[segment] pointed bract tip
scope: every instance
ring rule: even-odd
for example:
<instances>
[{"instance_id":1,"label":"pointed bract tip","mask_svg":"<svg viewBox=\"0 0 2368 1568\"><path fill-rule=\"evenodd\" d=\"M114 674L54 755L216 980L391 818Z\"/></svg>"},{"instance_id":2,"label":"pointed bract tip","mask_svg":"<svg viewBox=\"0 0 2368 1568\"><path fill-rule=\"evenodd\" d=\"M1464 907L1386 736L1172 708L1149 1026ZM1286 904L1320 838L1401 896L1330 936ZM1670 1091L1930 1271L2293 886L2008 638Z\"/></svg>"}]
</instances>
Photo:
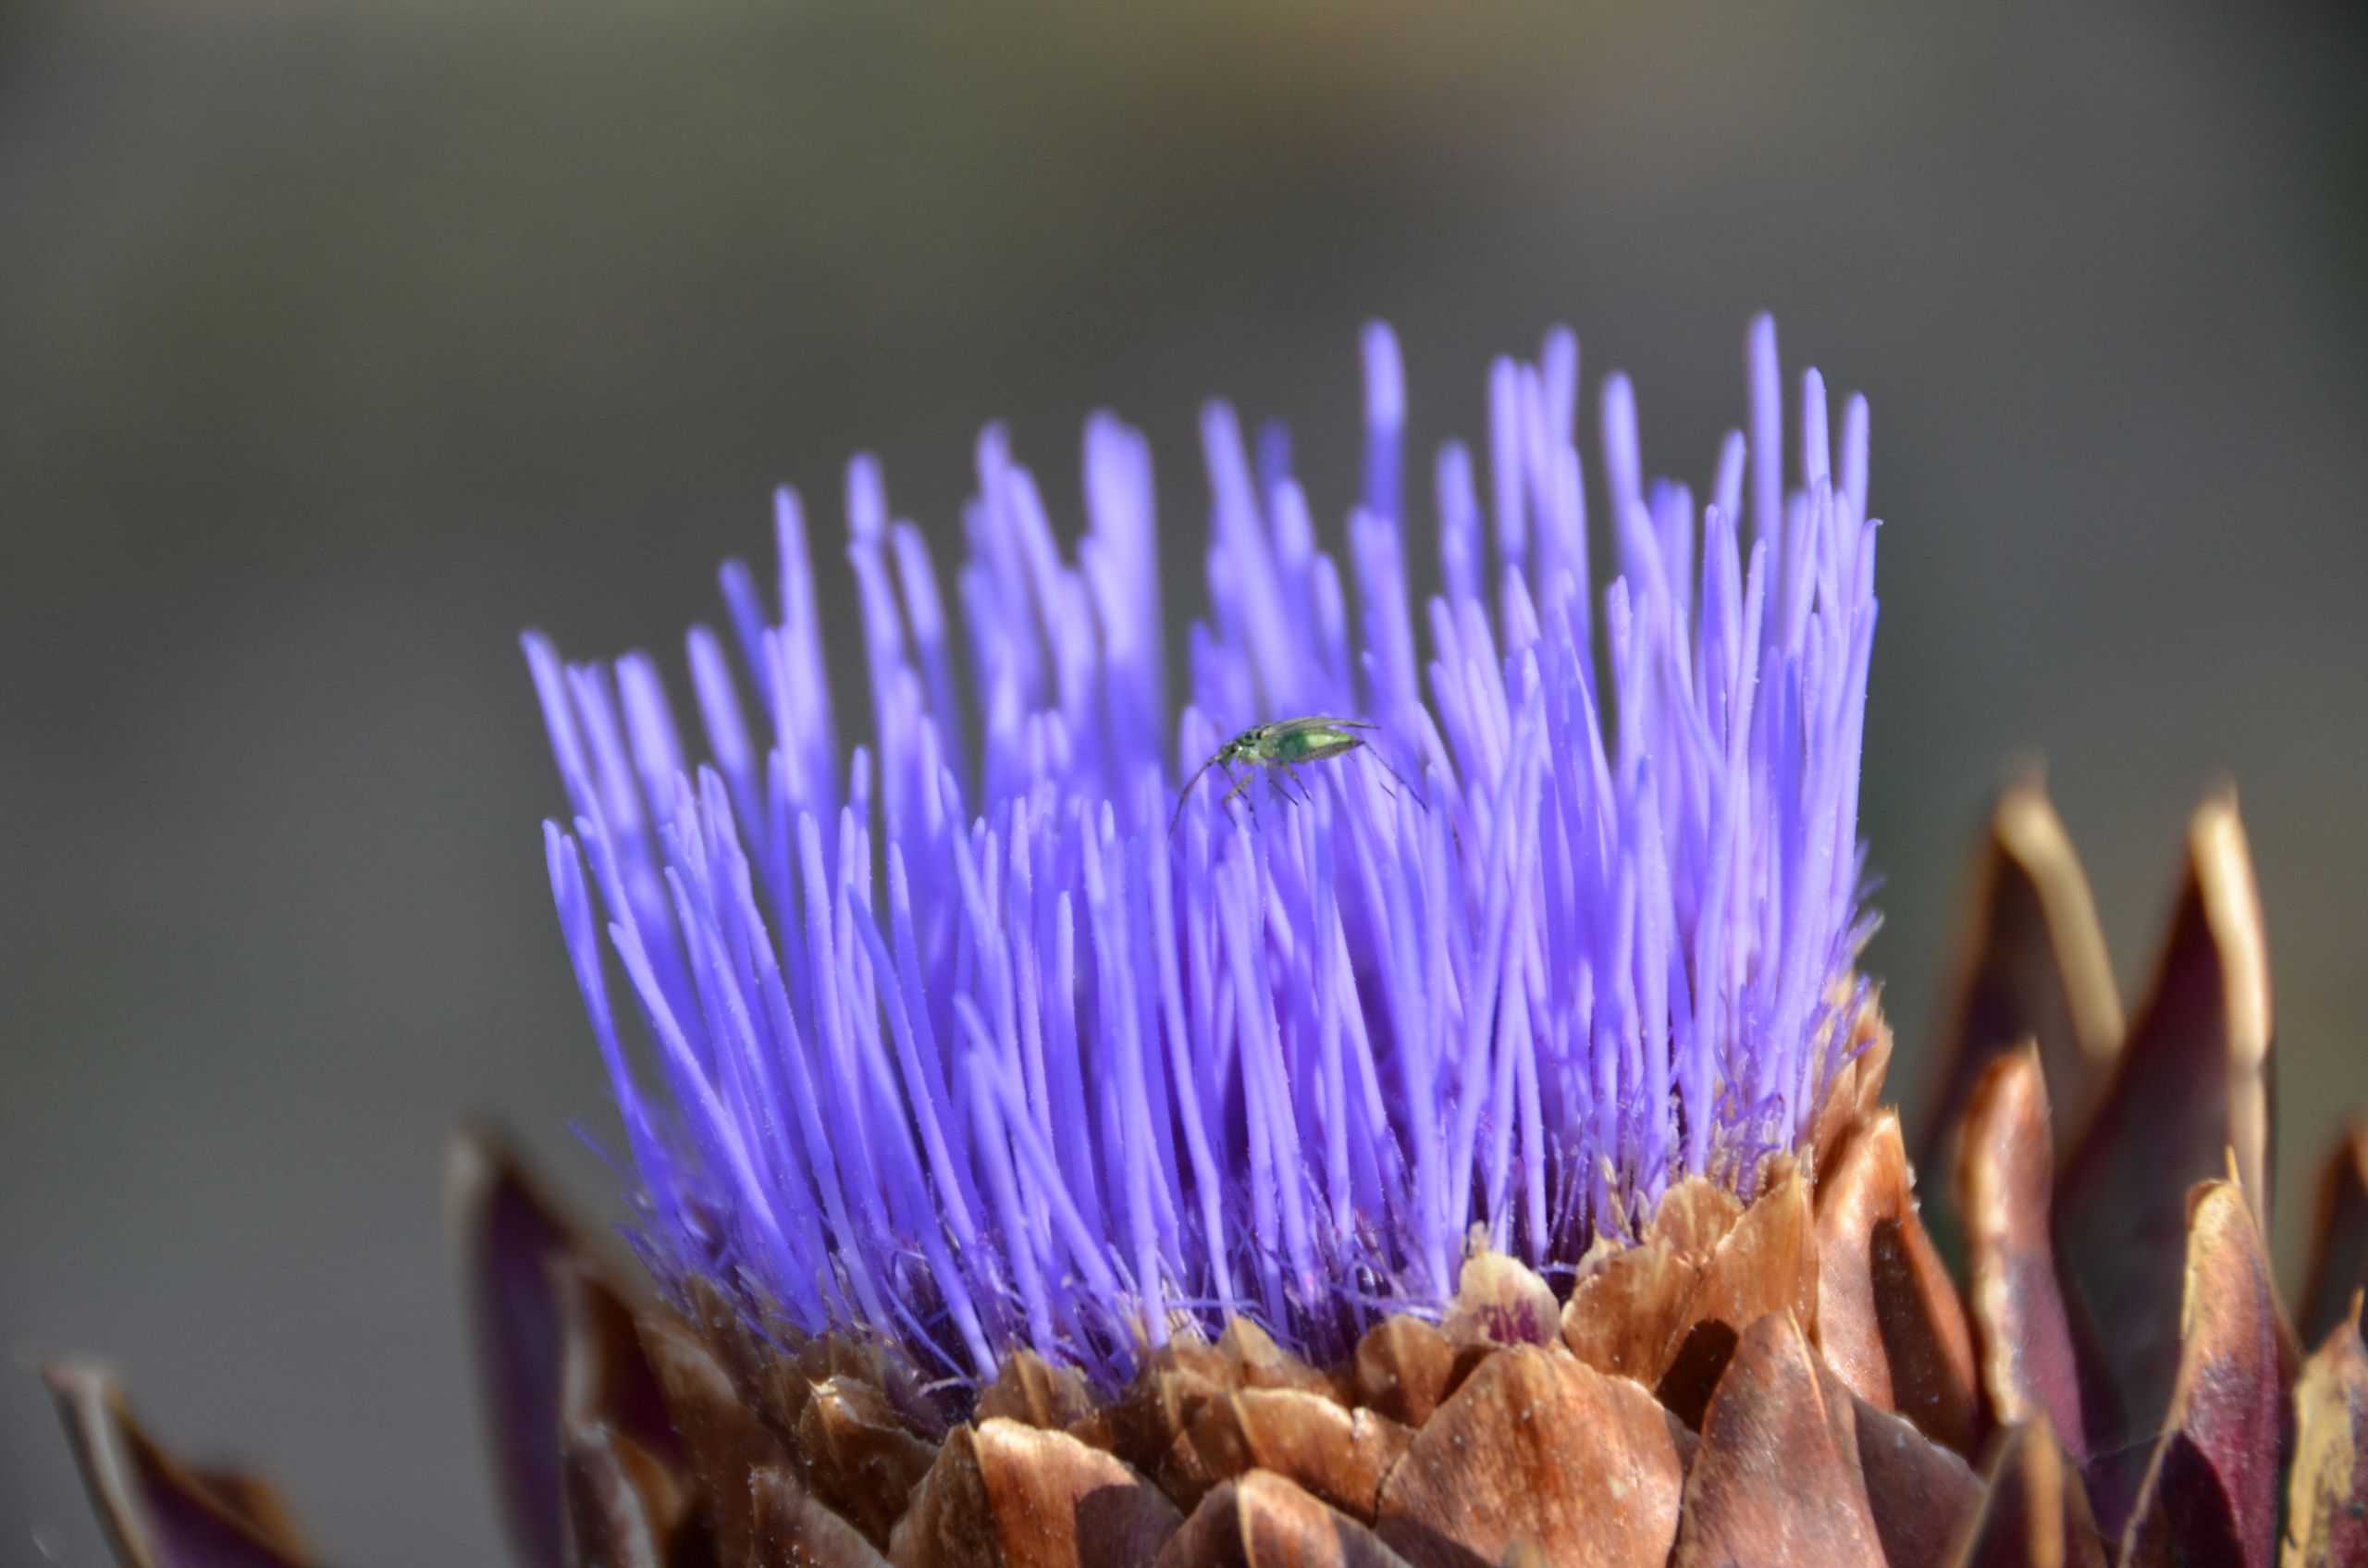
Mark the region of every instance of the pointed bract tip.
<instances>
[{"instance_id":1,"label":"pointed bract tip","mask_svg":"<svg viewBox=\"0 0 2368 1568\"><path fill-rule=\"evenodd\" d=\"M92 1501L126 1568L309 1568L311 1559L282 1500L266 1484L240 1473L200 1473L178 1463L146 1436L130 1414L117 1379L101 1363L69 1357L43 1364L38 1369L58 1409Z\"/></svg>"}]
</instances>

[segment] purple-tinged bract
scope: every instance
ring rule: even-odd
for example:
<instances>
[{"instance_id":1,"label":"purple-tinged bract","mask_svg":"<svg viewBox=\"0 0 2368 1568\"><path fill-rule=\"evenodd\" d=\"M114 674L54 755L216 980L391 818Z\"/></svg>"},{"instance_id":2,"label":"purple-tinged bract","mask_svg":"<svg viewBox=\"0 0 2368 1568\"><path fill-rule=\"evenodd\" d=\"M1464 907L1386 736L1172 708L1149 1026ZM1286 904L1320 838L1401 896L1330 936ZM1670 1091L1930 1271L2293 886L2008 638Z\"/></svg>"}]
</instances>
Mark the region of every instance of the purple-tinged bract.
<instances>
[{"instance_id":1,"label":"purple-tinged bract","mask_svg":"<svg viewBox=\"0 0 2368 1568\"><path fill-rule=\"evenodd\" d=\"M731 635L693 629L687 660L708 759L695 764L652 660L566 666L540 636L525 641L574 818L546 832L561 920L645 1191L640 1243L663 1278L699 1273L803 1329L867 1326L955 1380L981 1380L1020 1345L1117 1380L1142 1347L1244 1314L1320 1359L1384 1311L1438 1309L1474 1236L1553 1274L1690 1172L1747 1187L1761 1155L1798 1144L1836 1068L1864 932L1856 822L1863 712L1875 609L1865 402L1850 400L1833 449L1820 378L1804 377L1797 486L1785 486L1775 333L1763 318L1749 334L1750 432L1726 438L1708 499L1643 474L1629 382L1603 385L1598 519L1579 451L1576 340L1550 334L1538 362L1493 367L1487 448L1439 452L1427 537L1410 537L1401 475L1403 384L1395 340L1377 325L1365 334L1367 457L1341 556L1327 550L1279 437L1252 448L1229 407L1205 410L1211 616L1190 627L1187 707L1170 728L1151 456L1141 435L1103 414L1084 433L1086 534L1070 553L999 428L984 433L950 606L921 531L893 517L874 463L848 471L849 555L870 679L871 742L840 751L803 508L780 495L778 608L736 562L722 574ZM1179 781L1251 723L1321 713L1368 720L1370 749L1255 776L1240 799L1204 786L1168 833ZM1410 551L1436 548L1442 591L1416 614ZM617 1022L615 975L640 1027ZM1597 601L1593 557L1618 568Z\"/></svg>"}]
</instances>

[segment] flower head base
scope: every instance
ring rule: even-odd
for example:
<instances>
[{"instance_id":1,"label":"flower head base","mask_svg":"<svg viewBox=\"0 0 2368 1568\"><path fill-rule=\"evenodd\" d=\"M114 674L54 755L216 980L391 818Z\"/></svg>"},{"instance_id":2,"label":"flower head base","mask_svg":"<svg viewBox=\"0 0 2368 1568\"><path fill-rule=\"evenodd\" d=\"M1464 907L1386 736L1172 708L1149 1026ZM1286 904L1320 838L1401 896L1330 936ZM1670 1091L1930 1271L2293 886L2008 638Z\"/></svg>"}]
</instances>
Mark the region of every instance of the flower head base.
<instances>
[{"instance_id":1,"label":"flower head base","mask_svg":"<svg viewBox=\"0 0 2368 1568\"><path fill-rule=\"evenodd\" d=\"M956 592L973 703L956 698L955 634L921 531L892 519L875 464L852 464L846 503L875 720L870 747L839 752L802 508L782 493L780 619L737 562L722 574L736 643L695 628L688 658L709 760L693 768L652 661L566 666L538 636L525 643L575 820L546 830L561 919L647 1194L641 1244L660 1277L707 1276L805 1329L865 1325L956 1380L980 1380L1022 1345L1116 1382L1145 1346L1246 1315L1320 1359L1383 1312L1439 1308L1473 1235L1549 1273L1633 1226L1674 1179L1698 1172L1747 1190L1761 1157L1805 1138L1859 1006L1858 755L1875 608L1864 401L1848 402L1836 461L1819 377L1804 379L1799 485L1786 489L1774 329L1763 318L1750 333L1751 431L1726 438L1707 506L1683 486L1644 479L1629 384L1611 377L1599 401L1612 582L1597 603L1577 424L1577 344L1567 333L1493 371L1486 510L1470 451L1446 447L1435 477L1439 580L1418 655L1402 491L1403 378L1387 329L1365 335L1367 456L1343 568L1326 550L1279 434L1252 445L1223 404L1205 411L1212 616L1190 628L1188 706L1170 733L1150 452L1139 434L1102 415L1085 432L1086 534L1071 559L998 428L982 437ZM1371 748L1191 796L1171 834L1179 783L1245 726L1315 713L1362 717ZM610 1000L614 953L662 1092L645 1088Z\"/></svg>"}]
</instances>

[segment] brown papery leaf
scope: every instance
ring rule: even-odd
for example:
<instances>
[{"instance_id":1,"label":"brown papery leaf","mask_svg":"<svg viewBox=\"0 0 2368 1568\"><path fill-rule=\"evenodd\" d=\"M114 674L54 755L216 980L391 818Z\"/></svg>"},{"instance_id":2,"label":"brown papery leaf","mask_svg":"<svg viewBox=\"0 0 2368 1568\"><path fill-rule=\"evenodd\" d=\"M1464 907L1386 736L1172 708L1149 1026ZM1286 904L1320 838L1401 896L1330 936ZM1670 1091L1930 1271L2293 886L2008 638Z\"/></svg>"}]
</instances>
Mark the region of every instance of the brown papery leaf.
<instances>
[{"instance_id":1,"label":"brown papery leaf","mask_svg":"<svg viewBox=\"0 0 2368 1568\"><path fill-rule=\"evenodd\" d=\"M1215 1488L1195 1510L1158 1559L1158 1568L1405 1568L1405 1562L1368 1529L1279 1475L1253 1470Z\"/></svg>"},{"instance_id":2,"label":"brown papery leaf","mask_svg":"<svg viewBox=\"0 0 2368 1568\"><path fill-rule=\"evenodd\" d=\"M2350 1315L2353 1295L2368 1284L2368 1117L2354 1119L2326 1162L2320 1179L2311 1260L2296 1327L2306 1343L2319 1343Z\"/></svg>"},{"instance_id":3,"label":"brown papery leaf","mask_svg":"<svg viewBox=\"0 0 2368 1568\"><path fill-rule=\"evenodd\" d=\"M873 1544L884 1545L912 1490L933 1463L937 1447L906 1429L880 1389L847 1376L834 1376L816 1385L800 1416L796 1447L806 1467L808 1486L816 1496L857 1525Z\"/></svg>"},{"instance_id":4,"label":"brown papery leaf","mask_svg":"<svg viewBox=\"0 0 2368 1568\"><path fill-rule=\"evenodd\" d=\"M1445 1394L1454 1358L1453 1348L1437 1327L1410 1317L1393 1315L1374 1327L1360 1339L1350 1368L1355 1401L1405 1426L1418 1427L1426 1423Z\"/></svg>"},{"instance_id":5,"label":"brown papery leaf","mask_svg":"<svg viewBox=\"0 0 2368 1568\"><path fill-rule=\"evenodd\" d=\"M887 1561L852 1525L815 1500L787 1471L770 1467L757 1472L750 1480L758 1553L748 1568L888 1568Z\"/></svg>"},{"instance_id":6,"label":"brown papery leaf","mask_svg":"<svg viewBox=\"0 0 2368 1568\"><path fill-rule=\"evenodd\" d=\"M999 1418L954 1429L894 1534L888 1556L896 1568L1143 1568L1153 1562L1182 1523L1177 1510L1160 1492L1117 1459L1067 1436Z\"/></svg>"},{"instance_id":7,"label":"brown papery leaf","mask_svg":"<svg viewBox=\"0 0 2368 1568\"><path fill-rule=\"evenodd\" d=\"M488 1125L458 1129L448 1149L445 1187L448 1225L460 1265L482 1405L502 1510L513 1548L527 1568L562 1568L566 1545L561 1401L564 1358L592 1356L595 1364L577 1367L579 1418L595 1419L612 1394L629 1403L647 1402L648 1369L630 1370L631 1337L619 1340L611 1331L615 1319L631 1317L630 1278L547 1196L500 1130ZM616 1421L647 1447L663 1442L641 1411L617 1410ZM574 1312L576 1349L571 1353L563 1311ZM563 1278L581 1297L571 1306L561 1300Z\"/></svg>"},{"instance_id":8,"label":"brown papery leaf","mask_svg":"<svg viewBox=\"0 0 2368 1568\"><path fill-rule=\"evenodd\" d=\"M1726 1568L1733 1563L1769 1568L1885 1568L1881 1540L1861 1479L1854 1411L1820 1376L1818 1360L1797 1323L1788 1314L1769 1314L1746 1328L1704 1415L1701 1443L1685 1479L1683 1511L1671 1568Z\"/></svg>"},{"instance_id":9,"label":"brown papery leaf","mask_svg":"<svg viewBox=\"0 0 2368 1568\"><path fill-rule=\"evenodd\" d=\"M1296 1389L1247 1389L1204 1404L1178 1445L1191 1451L1187 1463L1162 1467L1163 1483L1173 1469L1190 1468L1195 1483L1186 1491L1168 1486L1169 1494L1189 1508L1210 1488L1255 1468L1274 1472L1362 1522L1374 1519L1384 1478L1407 1451L1413 1432L1367 1409L1351 1410L1321 1396Z\"/></svg>"},{"instance_id":10,"label":"brown papery leaf","mask_svg":"<svg viewBox=\"0 0 2368 1568\"><path fill-rule=\"evenodd\" d=\"M2251 1207L2234 1180L2204 1184L2193 1195L2184 1296L2181 1357L2165 1430L2157 1444L2125 1537L2126 1568L2166 1568L2175 1564L2226 1564L2266 1568L2276 1558L2281 1475L2291 1446L2293 1354Z\"/></svg>"},{"instance_id":11,"label":"brown papery leaf","mask_svg":"<svg viewBox=\"0 0 2368 1568\"><path fill-rule=\"evenodd\" d=\"M1817 1195L1816 1225L1819 1256L1816 1328L1826 1360L1852 1391L1881 1409L1900 1413L1933 1440L1970 1453L1979 1434L1972 1340L1955 1288L1920 1223L1895 1112L1883 1111L1855 1138Z\"/></svg>"},{"instance_id":12,"label":"brown papery leaf","mask_svg":"<svg viewBox=\"0 0 2368 1568\"><path fill-rule=\"evenodd\" d=\"M548 1264L552 1303L560 1332L560 1380L558 1417L564 1431L591 1424L610 1426L640 1451L679 1473L685 1460L660 1381L642 1346L636 1313L636 1299L621 1295L599 1264L573 1253L558 1253Z\"/></svg>"},{"instance_id":13,"label":"brown papery leaf","mask_svg":"<svg viewBox=\"0 0 2368 1568\"><path fill-rule=\"evenodd\" d=\"M2055 1211L2061 1259L2091 1324L2126 1425L2122 1434L2088 1434L2092 1447L2158 1430L2165 1392L2179 1361L2179 1319L2173 1314L2188 1228L2186 1189L2221 1175L2230 1154L2258 1228L2267 1213L2271 1006L2260 908L2249 856L2233 798L2210 801L2190 820L2188 873L2152 993L2132 1030L2108 1090L2059 1180Z\"/></svg>"},{"instance_id":14,"label":"brown papery leaf","mask_svg":"<svg viewBox=\"0 0 2368 1568\"><path fill-rule=\"evenodd\" d=\"M1433 1414L1383 1485L1376 1533L1400 1556L1425 1568L1465 1568L1496 1561L1515 1542L1527 1539L1562 1568L1659 1568L1670 1550L1689 1438L1636 1382L1598 1373L1561 1350L1518 1346L1498 1351Z\"/></svg>"},{"instance_id":15,"label":"brown papery leaf","mask_svg":"<svg viewBox=\"0 0 2368 1568\"><path fill-rule=\"evenodd\" d=\"M834 1379L876 1389L898 1424L934 1447L949 1430L944 1414L922 1390L912 1363L875 1336L837 1333L806 1336L781 1323L768 1325L771 1344L749 1330L743 1308L710 1289L694 1288L701 1334L770 1427L786 1442L793 1441L816 1390Z\"/></svg>"},{"instance_id":16,"label":"brown papery leaf","mask_svg":"<svg viewBox=\"0 0 2368 1568\"><path fill-rule=\"evenodd\" d=\"M1206 1345L1172 1343L1149 1354L1119 1398L1071 1434L1081 1438L1107 1436L1109 1447L1123 1462L1145 1473L1155 1473L1169 1458L1203 1406L1241 1387L1240 1364Z\"/></svg>"},{"instance_id":17,"label":"brown papery leaf","mask_svg":"<svg viewBox=\"0 0 2368 1568\"><path fill-rule=\"evenodd\" d=\"M2041 1418L2011 1429L1993 1463L1984 1504L1954 1562L1955 1568L2107 1568L2107 1551L2090 1512L2079 1474Z\"/></svg>"},{"instance_id":18,"label":"brown papery leaf","mask_svg":"<svg viewBox=\"0 0 2368 1568\"><path fill-rule=\"evenodd\" d=\"M230 1513L290 1557L309 1557L311 1553L303 1533L287 1501L273 1482L245 1470L187 1466L187 1474L204 1491Z\"/></svg>"},{"instance_id":19,"label":"brown papery leaf","mask_svg":"<svg viewBox=\"0 0 2368 1568\"><path fill-rule=\"evenodd\" d=\"M672 1559L675 1538L689 1512L690 1500L679 1471L603 1422L572 1424L564 1439L564 1497L569 1525L569 1561L576 1568L663 1568Z\"/></svg>"},{"instance_id":20,"label":"brown papery leaf","mask_svg":"<svg viewBox=\"0 0 2368 1568\"><path fill-rule=\"evenodd\" d=\"M1743 1206L1731 1191L1706 1178L1697 1176L1683 1179L1664 1192L1645 1235L1646 1241L1662 1243L1683 1256L1707 1258L1738 1220Z\"/></svg>"},{"instance_id":21,"label":"brown papery leaf","mask_svg":"<svg viewBox=\"0 0 2368 1568\"><path fill-rule=\"evenodd\" d=\"M1682 1253L1664 1241L1650 1238L1632 1247L1604 1241L1581 1262L1579 1278L1561 1315L1561 1340L1579 1359L1598 1370L1655 1385L1666 1370L1671 1348L1681 1340L1685 1325L1681 1315L1708 1261L1708 1255Z\"/></svg>"},{"instance_id":22,"label":"brown papery leaf","mask_svg":"<svg viewBox=\"0 0 2368 1568\"><path fill-rule=\"evenodd\" d=\"M287 1515L275 1498L268 1513L282 1522L276 1525L251 1506L240 1507L166 1454L134 1422L112 1377L92 1365L68 1362L41 1369L64 1423L92 1504L128 1568L306 1568L311 1561L284 1522Z\"/></svg>"},{"instance_id":23,"label":"brown papery leaf","mask_svg":"<svg viewBox=\"0 0 2368 1568\"><path fill-rule=\"evenodd\" d=\"M758 1533L749 1485L750 1475L764 1468L791 1469L790 1451L743 1397L740 1389L705 1340L679 1321L652 1313L640 1320L641 1341L660 1384L695 1481L697 1503L723 1563L749 1561Z\"/></svg>"},{"instance_id":24,"label":"brown papery leaf","mask_svg":"<svg viewBox=\"0 0 2368 1568\"><path fill-rule=\"evenodd\" d=\"M2078 1466L2089 1454L2078 1359L2056 1274L2052 1224L2053 1152L2046 1087L2037 1051L2029 1045L1993 1059L1967 1105L1956 1182L1967 1245L1967 1305L1977 1345L1981 1389L1994 1420L2016 1426L2044 1416Z\"/></svg>"},{"instance_id":25,"label":"brown papery leaf","mask_svg":"<svg viewBox=\"0 0 2368 1568\"><path fill-rule=\"evenodd\" d=\"M1856 1450L1869 1509L1888 1568L1943 1568L1982 1500L1983 1483L1960 1456L1930 1441L1904 1417L1880 1409L1850 1393L1829 1371L1828 1398L1848 1401L1853 1412Z\"/></svg>"},{"instance_id":26,"label":"brown papery leaf","mask_svg":"<svg viewBox=\"0 0 2368 1568\"><path fill-rule=\"evenodd\" d=\"M2354 1295L2350 1315L2337 1325L2304 1367L2296 1389L2297 1427L2294 1460L2288 1483L2287 1537L2282 1568L2328 1568L2368 1562L2368 1357L2358 1326L2359 1298Z\"/></svg>"},{"instance_id":27,"label":"brown papery leaf","mask_svg":"<svg viewBox=\"0 0 2368 1568\"><path fill-rule=\"evenodd\" d=\"M1053 1366L1033 1351L1020 1350L1005 1359L994 1381L980 1393L974 1419L1007 1418L1047 1429L1064 1429L1091 1415L1098 1401L1081 1371L1073 1366Z\"/></svg>"},{"instance_id":28,"label":"brown papery leaf","mask_svg":"<svg viewBox=\"0 0 2368 1568\"><path fill-rule=\"evenodd\" d=\"M1820 1183L1862 1127L1881 1108L1881 1093L1893 1054L1893 1035L1882 1015L1878 994L1869 990L1853 1016L1846 1045L1848 1058L1834 1076L1811 1133L1811 1167ZM1845 987L1838 1000L1846 1002L1849 994Z\"/></svg>"},{"instance_id":29,"label":"brown papery leaf","mask_svg":"<svg viewBox=\"0 0 2368 1568\"><path fill-rule=\"evenodd\" d=\"M1690 1426L1696 1426L1744 1328L1770 1313L1789 1313L1800 1323L1815 1322L1819 1290L1817 1241L1807 1181L1798 1169L1779 1161L1766 1188L1720 1241L1689 1289L1676 1315L1676 1336L1662 1356L1663 1370L1654 1385L1657 1397Z\"/></svg>"},{"instance_id":30,"label":"brown papery leaf","mask_svg":"<svg viewBox=\"0 0 2368 1568\"><path fill-rule=\"evenodd\" d=\"M1952 1154L1946 1142L1992 1057L2034 1040L2056 1104L2054 1133L2063 1138L2075 1129L2121 1043L2125 1021L2090 887L2069 840L2041 785L2034 779L2007 786L1993 809L1979 860L1970 920L1963 934L1957 978L1942 1027L1934 1099L1922 1124L1919 1164L1942 1167Z\"/></svg>"},{"instance_id":31,"label":"brown papery leaf","mask_svg":"<svg viewBox=\"0 0 2368 1568\"><path fill-rule=\"evenodd\" d=\"M1228 1322L1213 1351L1228 1367L1227 1380L1230 1386L1272 1389L1294 1389L1338 1397L1330 1376L1281 1348L1266 1330L1250 1318L1238 1316Z\"/></svg>"},{"instance_id":32,"label":"brown papery leaf","mask_svg":"<svg viewBox=\"0 0 2368 1568\"><path fill-rule=\"evenodd\" d=\"M1634 1377L1650 1386L1659 1381L1673 1346L1682 1340L1682 1313L1709 1258L1742 1213L1741 1204L1726 1190L1703 1177L1687 1178L1665 1192L1642 1240L1633 1247L1610 1239L1599 1241L1580 1263L1577 1279L1562 1315L1562 1341L1583 1361L1601 1371Z\"/></svg>"}]
</instances>

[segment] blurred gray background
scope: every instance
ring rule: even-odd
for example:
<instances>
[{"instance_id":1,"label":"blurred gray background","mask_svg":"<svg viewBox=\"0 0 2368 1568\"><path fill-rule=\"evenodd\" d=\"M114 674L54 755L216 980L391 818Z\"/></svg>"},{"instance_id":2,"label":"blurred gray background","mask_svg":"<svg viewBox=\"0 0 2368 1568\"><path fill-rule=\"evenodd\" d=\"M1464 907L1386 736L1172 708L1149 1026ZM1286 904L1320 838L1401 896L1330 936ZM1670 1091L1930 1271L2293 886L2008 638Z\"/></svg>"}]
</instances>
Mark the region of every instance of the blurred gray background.
<instances>
[{"instance_id":1,"label":"blurred gray background","mask_svg":"<svg viewBox=\"0 0 2368 1568\"><path fill-rule=\"evenodd\" d=\"M1215 391L1290 422L1331 538L1353 488L1358 323L1386 314L1405 337L1419 437L1479 430L1486 357L1572 323L1589 375L1635 373L1650 464L1700 481L1740 403L1745 317L1773 308L1789 354L1871 396L1885 562L1864 812L1890 920L1877 948L1913 1075L1975 823L2005 767L2039 756L2089 862L2126 986L2141 981L2200 794L2239 784L2271 926L2286 1095L2280 1244L2292 1266L2311 1167L2346 1104L2368 1100L2368 48L2337 9L2135 0L1942 6L1578 6L1478 13L1307 1L964 12L845 5L13 3L0 13L0 1562L102 1560L52 1414L17 1358L87 1347L118 1359L154 1426L191 1451L265 1458L338 1559L369 1567L498 1560L438 1213L439 1143L456 1112L499 1110L591 1205L612 1186L567 1130L610 1117L548 907L536 821L561 802L512 636L536 622L578 652L679 646L725 553L768 551L768 487L800 484L834 532L842 461L877 449L902 510L950 529L980 422L1002 415L1071 520L1082 415L1113 404L1153 434L1178 601L1198 603L1196 402Z\"/></svg>"}]
</instances>

